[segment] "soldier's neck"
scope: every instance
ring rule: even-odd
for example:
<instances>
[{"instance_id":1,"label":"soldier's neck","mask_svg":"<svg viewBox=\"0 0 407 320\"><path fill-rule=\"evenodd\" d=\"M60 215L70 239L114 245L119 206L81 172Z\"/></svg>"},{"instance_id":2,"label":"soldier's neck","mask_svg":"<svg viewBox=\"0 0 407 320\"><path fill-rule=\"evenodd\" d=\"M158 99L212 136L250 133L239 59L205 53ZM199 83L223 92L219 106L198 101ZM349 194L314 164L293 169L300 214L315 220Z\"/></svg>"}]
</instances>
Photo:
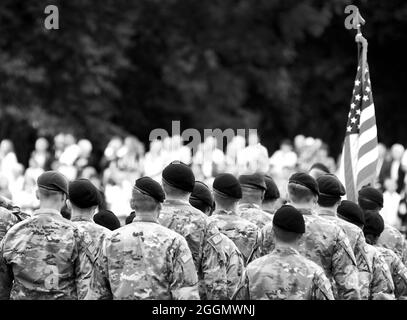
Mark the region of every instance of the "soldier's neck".
<instances>
[{"instance_id":1,"label":"soldier's neck","mask_svg":"<svg viewBox=\"0 0 407 320\"><path fill-rule=\"evenodd\" d=\"M337 206L329 207L325 207L319 206L318 209L318 214L328 214L333 216L337 216Z\"/></svg>"},{"instance_id":2,"label":"soldier's neck","mask_svg":"<svg viewBox=\"0 0 407 320\"><path fill-rule=\"evenodd\" d=\"M77 220L82 220L93 221L93 211L80 211L72 210L71 219L72 221Z\"/></svg>"},{"instance_id":3,"label":"soldier's neck","mask_svg":"<svg viewBox=\"0 0 407 320\"><path fill-rule=\"evenodd\" d=\"M243 197L239 202L239 204L249 204L253 205L253 204L261 207L262 201L258 199L255 200L251 198L247 198Z\"/></svg>"},{"instance_id":4,"label":"soldier's neck","mask_svg":"<svg viewBox=\"0 0 407 320\"><path fill-rule=\"evenodd\" d=\"M158 223L157 214L154 212L135 212L135 217L133 220L134 223L136 221L141 222L151 222Z\"/></svg>"},{"instance_id":5,"label":"soldier's neck","mask_svg":"<svg viewBox=\"0 0 407 320\"><path fill-rule=\"evenodd\" d=\"M168 200L172 200L188 202L189 204L189 199L190 195L189 194L184 196L175 196L169 195L167 194L165 199Z\"/></svg>"},{"instance_id":6,"label":"soldier's neck","mask_svg":"<svg viewBox=\"0 0 407 320\"><path fill-rule=\"evenodd\" d=\"M233 204L235 205L229 206L222 206L221 204L217 203L216 204L216 210L223 210L228 212L233 211L231 212L236 212L237 207L237 203Z\"/></svg>"}]
</instances>

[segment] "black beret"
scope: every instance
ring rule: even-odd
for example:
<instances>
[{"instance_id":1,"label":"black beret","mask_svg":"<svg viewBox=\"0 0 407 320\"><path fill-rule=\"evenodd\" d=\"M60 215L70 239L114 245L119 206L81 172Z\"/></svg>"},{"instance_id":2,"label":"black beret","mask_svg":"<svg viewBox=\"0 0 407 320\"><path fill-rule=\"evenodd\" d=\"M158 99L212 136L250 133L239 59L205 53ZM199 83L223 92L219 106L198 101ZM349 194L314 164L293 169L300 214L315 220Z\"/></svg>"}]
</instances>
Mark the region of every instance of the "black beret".
<instances>
[{"instance_id":1,"label":"black beret","mask_svg":"<svg viewBox=\"0 0 407 320\"><path fill-rule=\"evenodd\" d=\"M195 185L193 191L190 197L190 203L194 201L200 201L211 207L213 206L213 197L211 192L208 186L202 182L196 180Z\"/></svg>"},{"instance_id":2,"label":"black beret","mask_svg":"<svg viewBox=\"0 0 407 320\"><path fill-rule=\"evenodd\" d=\"M103 226L112 231L121 227L120 221L114 213L108 210L102 210L95 214L93 218L94 222L102 226Z\"/></svg>"},{"instance_id":3,"label":"black beret","mask_svg":"<svg viewBox=\"0 0 407 320\"><path fill-rule=\"evenodd\" d=\"M345 220L360 226L365 224L365 220L363 211L359 205L351 201L347 200L343 200L339 206L338 205L337 211L338 215L339 215L345 218Z\"/></svg>"},{"instance_id":4,"label":"black beret","mask_svg":"<svg viewBox=\"0 0 407 320\"><path fill-rule=\"evenodd\" d=\"M384 229L384 221L382 217L379 213L370 211L365 213L365 223L363 231L365 235L367 235L380 236Z\"/></svg>"},{"instance_id":5,"label":"black beret","mask_svg":"<svg viewBox=\"0 0 407 320\"><path fill-rule=\"evenodd\" d=\"M364 187L358 192L359 198L358 196L358 201L362 208L374 210L383 207L383 193L378 190L372 187Z\"/></svg>"},{"instance_id":6,"label":"black beret","mask_svg":"<svg viewBox=\"0 0 407 320\"><path fill-rule=\"evenodd\" d=\"M264 196L264 200L274 200L280 198L280 193L278 188L272 177L271 177L267 175L263 178L265 179L265 183L267 188Z\"/></svg>"},{"instance_id":7,"label":"black beret","mask_svg":"<svg viewBox=\"0 0 407 320\"><path fill-rule=\"evenodd\" d=\"M297 209L290 205L284 205L279 209L277 210L274 216L273 221L273 225L274 225L283 230L290 232L301 234L305 233L305 222L303 216Z\"/></svg>"},{"instance_id":8,"label":"black beret","mask_svg":"<svg viewBox=\"0 0 407 320\"><path fill-rule=\"evenodd\" d=\"M213 190L218 193L224 196L237 199L241 199L242 197L242 193L240 184L236 177L231 174L227 173L225 173L217 175L213 183Z\"/></svg>"},{"instance_id":9,"label":"black beret","mask_svg":"<svg viewBox=\"0 0 407 320\"><path fill-rule=\"evenodd\" d=\"M101 202L101 195L98 189L87 179L78 179L69 183L69 200L76 206L83 209L88 208L99 205Z\"/></svg>"},{"instance_id":10,"label":"black beret","mask_svg":"<svg viewBox=\"0 0 407 320\"><path fill-rule=\"evenodd\" d=\"M253 173L255 174L245 175L240 175L239 178L239 182L241 186L247 186L251 188L257 189L266 190L267 188L265 181L264 175L263 175L259 173Z\"/></svg>"},{"instance_id":11,"label":"black beret","mask_svg":"<svg viewBox=\"0 0 407 320\"><path fill-rule=\"evenodd\" d=\"M309 170L310 172L313 169L317 169L326 173L330 173L329 169L323 164L321 163L316 163L314 164L313 164Z\"/></svg>"},{"instance_id":12,"label":"black beret","mask_svg":"<svg viewBox=\"0 0 407 320\"><path fill-rule=\"evenodd\" d=\"M129 216L126 217L125 222L126 225L132 223L135 217L135 211L132 211Z\"/></svg>"},{"instance_id":13,"label":"black beret","mask_svg":"<svg viewBox=\"0 0 407 320\"><path fill-rule=\"evenodd\" d=\"M62 192L66 194L68 194L68 179L62 174L56 171L46 171L39 176L37 180L37 184L39 188L42 188L47 190L54 191Z\"/></svg>"},{"instance_id":14,"label":"black beret","mask_svg":"<svg viewBox=\"0 0 407 320\"><path fill-rule=\"evenodd\" d=\"M338 198L346 194L346 191L343 185L340 181L335 175L331 174L325 174L317 178L317 182L319 190L319 193L320 197L337 198Z\"/></svg>"},{"instance_id":15,"label":"black beret","mask_svg":"<svg viewBox=\"0 0 407 320\"><path fill-rule=\"evenodd\" d=\"M289 179L289 183L292 183L299 184L307 188L313 193L316 195L319 195L319 190L318 185L316 181L313 177L306 173L298 172L300 173L294 173Z\"/></svg>"},{"instance_id":16,"label":"black beret","mask_svg":"<svg viewBox=\"0 0 407 320\"><path fill-rule=\"evenodd\" d=\"M166 167L164 169L162 173L162 177L164 182L171 186L184 191L192 193L194 186L195 182L195 178L193 173L190 167L184 163L180 161L173 161Z\"/></svg>"},{"instance_id":17,"label":"black beret","mask_svg":"<svg viewBox=\"0 0 407 320\"><path fill-rule=\"evenodd\" d=\"M136 180L134 188L140 192L153 198L157 201L159 202L163 202L165 198L165 195L163 190L160 184L151 178L149 177L143 177Z\"/></svg>"}]
</instances>

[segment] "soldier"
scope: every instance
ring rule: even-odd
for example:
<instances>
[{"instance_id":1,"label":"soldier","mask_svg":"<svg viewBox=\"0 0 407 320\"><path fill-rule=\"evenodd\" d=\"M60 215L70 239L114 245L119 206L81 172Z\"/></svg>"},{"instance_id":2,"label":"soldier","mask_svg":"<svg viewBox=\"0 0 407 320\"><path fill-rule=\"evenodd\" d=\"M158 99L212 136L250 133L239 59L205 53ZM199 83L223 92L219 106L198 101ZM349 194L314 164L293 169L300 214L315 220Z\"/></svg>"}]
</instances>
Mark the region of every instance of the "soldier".
<instances>
[{"instance_id":1,"label":"soldier","mask_svg":"<svg viewBox=\"0 0 407 320\"><path fill-rule=\"evenodd\" d=\"M75 299L84 297L84 288L90 275L87 265L95 260L95 253L74 225L70 221L63 218L60 212L66 201L68 190L68 181L63 175L54 171L49 171L42 174L37 181L38 188L37 195L40 201L40 209L34 212L33 216L13 226L7 233L0 246L0 299Z\"/></svg>"},{"instance_id":2,"label":"soldier","mask_svg":"<svg viewBox=\"0 0 407 320\"><path fill-rule=\"evenodd\" d=\"M104 209L100 210L99 208L99 211L94 215L93 220L96 224L100 225L110 230L111 231L113 231L121 227L120 221L117 217L112 211Z\"/></svg>"},{"instance_id":3,"label":"soldier","mask_svg":"<svg viewBox=\"0 0 407 320\"><path fill-rule=\"evenodd\" d=\"M343 200L337 210L339 221L344 221L340 224L351 241L351 245L355 241L356 245L355 253L359 271L359 280L361 296L363 300L370 299L374 300L379 299L385 299L390 300L394 299L394 285L390 271L383 257L378 249L369 244L367 244L362 230L365 224L365 220L363 212L359 205L347 200ZM360 234L356 232L362 232L361 236L353 236ZM357 229L351 228L351 226Z\"/></svg>"},{"instance_id":4,"label":"soldier","mask_svg":"<svg viewBox=\"0 0 407 320\"><path fill-rule=\"evenodd\" d=\"M272 221L272 216L268 213L262 210L261 207L265 192L267 189L265 181L264 176L258 173L248 175L239 175L239 182L241 186L242 192L242 198L239 202L237 209L237 214L243 218L255 224L260 228L261 228L266 224Z\"/></svg>"},{"instance_id":5,"label":"soldier","mask_svg":"<svg viewBox=\"0 0 407 320\"><path fill-rule=\"evenodd\" d=\"M100 196L99 192L93 184L87 179L79 179L70 183L68 188L69 200L67 200L67 205L70 209L72 213L71 221L76 226L86 239L92 249L97 255L102 246L103 240L111 233L110 230L95 223L92 218L100 202ZM90 284L84 285L84 286L83 291L86 293ZM93 266L89 265L86 267L90 268L89 272L92 272Z\"/></svg>"},{"instance_id":6,"label":"soldier","mask_svg":"<svg viewBox=\"0 0 407 320\"><path fill-rule=\"evenodd\" d=\"M325 274L322 268L312 261L301 255L298 251L300 239L305 232L305 223L302 214L296 209L289 205L285 205L276 211L273 221L273 227L275 239L275 246L272 252L248 264L238 288L234 296L235 299L244 300L258 300L262 299L275 300L334 300L333 294L330 283Z\"/></svg>"},{"instance_id":7,"label":"soldier","mask_svg":"<svg viewBox=\"0 0 407 320\"><path fill-rule=\"evenodd\" d=\"M316 205L319 194L319 190L317 182L309 175L305 173L295 173L290 177L288 187L288 195L290 203L295 207L303 214L306 227L306 231L304 236L300 242L299 252L323 268L327 276L336 287L333 288L337 290L335 298L342 299L360 299L360 295L358 285L358 272L355 257L351 246L347 237L340 227L325 219L317 215L314 210ZM274 238L272 224L268 224L262 230L262 244L260 248L261 255L264 255L272 251L274 247Z\"/></svg>"},{"instance_id":8,"label":"soldier","mask_svg":"<svg viewBox=\"0 0 407 320\"><path fill-rule=\"evenodd\" d=\"M268 213L273 217L274 214L277 208L276 208L278 204L280 196L280 193L278 188L274 181L270 176L266 175L265 174L266 191L265 190L264 198L262 204L262 210Z\"/></svg>"},{"instance_id":9,"label":"soldier","mask_svg":"<svg viewBox=\"0 0 407 320\"><path fill-rule=\"evenodd\" d=\"M216 209L209 219L211 222L215 223L219 230L230 239L234 242L237 247L242 254L244 258L245 265L253 258L260 240L260 233L258 227L253 223L237 215L236 212L237 203L241 198L242 194L241 187L238 181L233 175L226 173L217 176L213 183L214 201L215 199Z\"/></svg>"},{"instance_id":10,"label":"soldier","mask_svg":"<svg viewBox=\"0 0 407 320\"><path fill-rule=\"evenodd\" d=\"M385 223L384 230L377 241L380 246L393 250L399 257L406 264L406 257L407 253L406 242L402 234L395 228ZM379 212L383 207L383 196L382 192L374 188L370 187L363 187L359 192L358 198L358 202L365 214L368 212Z\"/></svg>"},{"instance_id":11,"label":"soldier","mask_svg":"<svg viewBox=\"0 0 407 320\"><path fill-rule=\"evenodd\" d=\"M365 212L365 221L364 232L367 242L372 245L375 246L382 255L390 271L393 281L395 289L395 296L397 299L401 299L405 300L407 297L407 269L398 256L391 250L387 248L383 247L378 244L378 240L380 236L384 229L384 223L383 219L379 213L373 211Z\"/></svg>"},{"instance_id":12,"label":"soldier","mask_svg":"<svg viewBox=\"0 0 407 320\"><path fill-rule=\"evenodd\" d=\"M236 289L244 269L244 261L241 253L232 240L223 234L219 232L220 243L220 247L225 255L227 275L228 298L231 298ZM194 189L189 200L192 206L193 206L207 215L210 216L212 212L214 205L213 197L208 187L204 183L197 181L195 184Z\"/></svg>"},{"instance_id":13,"label":"soldier","mask_svg":"<svg viewBox=\"0 0 407 320\"><path fill-rule=\"evenodd\" d=\"M209 299L214 300L227 299L227 277L226 262L221 252L219 237L219 230L213 225L208 225L207 218L202 212L195 208L189 203L189 199L194 187L195 179L193 172L187 165L179 161L174 161L163 170L162 177L162 183L166 196L161 213L159 217L159 223L168 228L184 236L190 248L200 282L200 291L201 299Z\"/></svg>"},{"instance_id":14,"label":"soldier","mask_svg":"<svg viewBox=\"0 0 407 320\"><path fill-rule=\"evenodd\" d=\"M321 176L330 173L329 169L323 164L321 163L314 163L309 170L309 175L316 179Z\"/></svg>"},{"instance_id":15,"label":"soldier","mask_svg":"<svg viewBox=\"0 0 407 320\"><path fill-rule=\"evenodd\" d=\"M89 291L85 299L131 299L194 300L199 299L198 280L196 271L191 254L186 241L182 236L158 223L158 218L165 196L160 184L148 177L144 177L137 180L132 193L131 206L135 211L135 217L133 222L112 232L105 240L101 251L96 262L95 271L92 278Z\"/></svg>"},{"instance_id":16,"label":"soldier","mask_svg":"<svg viewBox=\"0 0 407 320\"><path fill-rule=\"evenodd\" d=\"M31 216L23 212L17 207L12 205L11 201L1 196L0 197L0 241L1 241L9 229L16 224L21 221L30 217Z\"/></svg>"}]
</instances>

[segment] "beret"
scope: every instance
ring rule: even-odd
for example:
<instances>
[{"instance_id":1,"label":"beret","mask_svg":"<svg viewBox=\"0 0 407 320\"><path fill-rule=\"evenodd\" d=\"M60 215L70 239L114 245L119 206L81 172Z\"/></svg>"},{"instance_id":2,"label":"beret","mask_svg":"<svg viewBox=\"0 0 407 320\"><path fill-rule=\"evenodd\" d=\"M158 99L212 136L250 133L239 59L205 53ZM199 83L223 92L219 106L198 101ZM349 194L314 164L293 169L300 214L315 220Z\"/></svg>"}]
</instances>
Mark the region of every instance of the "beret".
<instances>
[{"instance_id":1,"label":"beret","mask_svg":"<svg viewBox=\"0 0 407 320\"><path fill-rule=\"evenodd\" d=\"M196 180L195 185L193 191L190 197L190 202L196 201L200 201L204 203L209 206L213 206L213 197L211 192L208 186L202 182Z\"/></svg>"},{"instance_id":2,"label":"beret","mask_svg":"<svg viewBox=\"0 0 407 320\"><path fill-rule=\"evenodd\" d=\"M164 182L171 186L184 191L192 193L194 186L195 182L195 178L193 172L189 166L184 163L180 161L173 161L166 167L164 169L162 173L162 178Z\"/></svg>"},{"instance_id":3,"label":"beret","mask_svg":"<svg viewBox=\"0 0 407 320\"><path fill-rule=\"evenodd\" d=\"M93 218L94 222L102 226L103 226L112 231L121 227L120 221L114 213L108 210L102 210L95 214Z\"/></svg>"},{"instance_id":4,"label":"beret","mask_svg":"<svg viewBox=\"0 0 407 320\"><path fill-rule=\"evenodd\" d=\"M132 223L135 217L135 211L133 211L129 214L130 215L126 217L125 222L126 225Z\"/></svg>"},{"instance_id":5,"label":"beret","mask_svg":"<svg viewBox=\"0 0 407 320\"><path fill-rule=\"evenodd\" d=\"M76 206L83 209L88 208L99 205L101 202L101 195L98 189L87 179L78 179L69 183L68 194L69 192L69 200Z\"/></svg>"},{"instance_id":6,"label":"beret","mask_svg":"<svg viewBox=\"0 0 407 320\"><path fill-rule=\"evenodd\" d=\"M213 183L213 190L218 193L224 196L237 199L241 199L242 197L242 193L240 184L236 177L231 174L227 173L223 173L216 176Z\"/></svg>"},{"instance_id":7,"label":"beret","mask_svg":"<svg viewBox=\"0 0 407 320\"><path fill-rule=\"evenodd\" d=\"M346 191L343 185L340 181L335 175L331 174L325 174L317 178L317 182L319 190L319 196L322 197L337 198L342 196L346 194Z\"/></svg>"},{"instance_id":8,"label":"beret","mask_svg":"<svg viewBox=\"0 0 407 320\"><path fill-rule=\"evenodd\" d=\"M264 176L266 187L267 188L264 196L264 200L274 200L280 198L280 193L278 188L273 178L267 175Z\"/></svg>"},{"instance_id":9,"label":"beret","mask_svg":"<svg viewBox=\"0 0 407 320\"><path fill-rule=\"evenodd\" d=\"M345 220L358 225L364 225L365 223L365 219L363 211L359 205L351 201L347 200L343 200L339 206L338 205L337 211L338 215L339 215L345 218Z\"/></svg>"},{"instance_id":10,"label":"beret","mask_svg":"<svg viewBox=\"0 0 407 320\"><path fill-rule=\"evenodd\" d=\"M298 172L300 173L294 173L289 179L289 183L292 183L299 184L307 188L315 194L315 195L319 195L319 190L318 185L316 181L313 177L306 173Z\"/></svg>"},{"instance_id":11,"label":"beret","mask_svg":"<svg viewBox=\"0 0 407 320\"><path fill-rule=\"evenodd\" d=\"M316 163L314 164L313 164L309 170L310 172L313 169L317 169L326 173L330 173L329 169L323 164L321 163Z\"/></svg>"},{"instance_id":12,"label":"beret","mask_svg":"<svg viewBox=\"0 0 407 320\"><path fill-rule=\"evenodd\" d=\"M370 211L365 213L365 223L363 231L365 235L381 236L380 235L384 229L384 221L382 217L379 213Z\"/></svg>"},{"instance_id":13,"label":"beret","mask_svg":"<svg viewBox=\"0 0 407 320\"><path fill-rule=\"evenodd\" d=\"M62 192L66 194L68 194L68 179L62 174L56 171L46 171L39 176L37 180L37 184L39 188L42 188L47 190L54 191Z\"/></svg>"},{"instance_id":14,"label":"beret","mask_svg":"<svg viewBox=\"0 0 407 320\"><path fill-rule=\"evenodd\" d=\"M358 196L358 201L360 205L363 209L368 209L373 210L384 207L383 206L383 193L378 190L372 187L371 187L366 186L359 190Z\"/></svg>"},{"instance_id":15,"label":"beret","mask_svg":"<svg viewBox=\"0 0 407 320\"><path fill-rule=\"evenodd\" d=\"M162 203L165 199L165 195L163 190L160 184L151 178L149 177L144 177L137 179L133 188L144 194L149 196L153 198L157 201Z\"/></svg>"},{"instance_id":16,"label":"beret","mask_svg":"<svg viewBox=\"0 0 407 320\"><path fill-rule=\"evenodd\" d=\"M241 186L247 186L251 188L257 189L266 190L267 188L263 174L255 173L254 174L246 175L240 175L239 178L239 182Z\"/></svg>"},{"instance_id":17,"label":"beret","mask_svg":"<svg viewBox=\"0 0 407 320\"><path fill-rule=\"evenodd\" d=\"M290 232L301 234L305 233L305 224L303 216L297 209L290 205L284 205L279 209L277 210L274 216L273 221L273 225L274 225L283 230Z\"/></svg>"}]
</instances>

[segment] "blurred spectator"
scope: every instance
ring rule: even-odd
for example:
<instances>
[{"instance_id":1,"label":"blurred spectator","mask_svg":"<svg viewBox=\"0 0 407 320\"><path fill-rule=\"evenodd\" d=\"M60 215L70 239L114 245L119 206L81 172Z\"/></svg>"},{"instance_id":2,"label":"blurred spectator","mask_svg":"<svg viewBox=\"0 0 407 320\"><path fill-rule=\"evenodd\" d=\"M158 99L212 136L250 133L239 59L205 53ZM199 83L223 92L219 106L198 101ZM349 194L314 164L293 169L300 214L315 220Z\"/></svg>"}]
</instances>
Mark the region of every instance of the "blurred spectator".
<instances>
[{"instance_id":1,"label":"blurred spectator","mask_svg":"<svg viewBox=\"0 0 407 320\"><path fill-rule=\"evenodd\" d=\"M297 163L297 159L298 159L297 155L293 150L293 148L290 141L289 140L285 140L280 144L280 149L275 152L270 159L270 164L272 169L271 169L273 173L278 174L279 170L281 172L283 168L290 168L290 169L295 167Z\"/></svg>"},{"instance_id":2,"label":"blurred spectator","mask_svg":"<svg viewBox=\"0 0 407 320\"><path fill-rule=\"evenodd\" d=\"M35 146L35 150L32 152L30 160L30 167L33 168L39 168L43 170L44 171L50 170L51 166L52 159L51 154L48 149L49 148L49 144L47 140L43 137L41 137L36 140Z\"/></svg>"},{"instance_id":3,"label":"blurred spectator","mask_svg":"<svg viewBox=\"0 0 407 320\"><path fill-rule=\"evenodd\" d=\"M398 211L401 198L399 194L398 194L396 190L397 188L397 184L395 180L391 178L386 178L384 184L385 190L383 194L383 207L380 213L384 220L384 222L397 228L400 228L400 220L398 216Z\"/></svg>"},{"instance_id":4,"label":"blurred spectator","mask_svg":"<svg viewBox=\"0 0 407 320\"><path fill-rule=\"evenodd\" d=\"M388 177L396 181L397 185L396 191L399 193L404 189L404 184L405 172L402 167L401 162L405 149L401 144L394 144L391 148L391 159L385 159L382 166L381 170L379 174L379 183L384 190L384 182Z\"/></svg>"}]
</instances>

